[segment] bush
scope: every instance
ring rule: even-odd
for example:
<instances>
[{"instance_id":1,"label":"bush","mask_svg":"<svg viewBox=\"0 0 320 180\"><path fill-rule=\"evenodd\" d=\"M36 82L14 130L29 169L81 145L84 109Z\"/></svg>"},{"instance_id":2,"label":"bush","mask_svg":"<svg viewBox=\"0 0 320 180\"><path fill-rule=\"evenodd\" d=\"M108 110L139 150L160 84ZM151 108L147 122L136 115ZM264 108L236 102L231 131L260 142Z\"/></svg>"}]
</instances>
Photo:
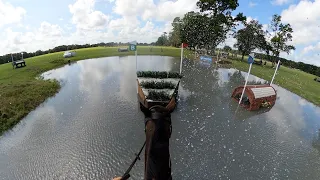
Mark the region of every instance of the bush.
<instances>
[{"instance_id":1,"label":"bush","mask_svg":"<svg viewBox=\"0 0 320 180\"><path fill-rule=\"evenodd\" d=\"M175 84L174 84L170 82L160 81L162 82L150 81L145 81L139 84L141 85L141 86L148 89L175 89Z\"/></svg>"},{"instance_id":2,"label":"bush","mask_svg":"<svg viewBox=\"0 0 320 180\"><path fill-rule=\"evenodd\" d=\"M178 72L174 72L158 71L138 71L137 74L138 77L143 77L154 78L158 78L162 79L167 78L182 78L182 77Z\"/></svg>"},{"instance_id":3,"label":"bush","mask_svg":"<svg viewBox=\"0 0 320 180\"><path fill-rule=\"evenodd\" d=\"M166 92L160 91L161 92L157 91L149 91L149 95L148 93L147 99L153 100L156 101L169 101L170 99L169 93L168 95Z\"/></svg>"}]
</instances>

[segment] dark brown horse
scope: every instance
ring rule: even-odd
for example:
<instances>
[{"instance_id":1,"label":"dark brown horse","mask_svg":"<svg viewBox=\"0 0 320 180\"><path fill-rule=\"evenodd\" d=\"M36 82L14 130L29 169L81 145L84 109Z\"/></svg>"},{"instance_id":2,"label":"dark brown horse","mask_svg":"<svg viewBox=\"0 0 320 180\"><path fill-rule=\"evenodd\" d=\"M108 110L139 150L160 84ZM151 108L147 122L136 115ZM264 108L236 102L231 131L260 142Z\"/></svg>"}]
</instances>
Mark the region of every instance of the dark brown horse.
<instances>
[{"instance_id":1,"label":"dark brown horse","mask_svg":"<svg viewBox=\"0 0 320 180\"><path fill-rule=\"evenodd\" d=\"M171 164L169 148L169 141L171 134L172 129L171 122L171 116L169 111L165 108L161 106L154 106L150 108L149 112L145 112L146 137L145 160L145 173L144 180L172 180L171 173Z\"/></svg>"},{"instance_id":2,"label":"dark brown horse","mask_svg":"<svg viewBox=\"0 0 320 180\"><path fill-rule=\"evenodd\" d=\"M145 170L144 180L171 180L171 162L169 148L169 141L171 134L172 130L171 121L171 117L170 113L168 109L162 106L156 105L149 109L143 108L141 109L145 116L145 128L146 140L140 151L135 159L129 168L126 172L122 177L115 178L114 180L127 180L130 176L130 171L138 159L140 159L139 156L145 145Z\"/></svg>"}]
</instances>

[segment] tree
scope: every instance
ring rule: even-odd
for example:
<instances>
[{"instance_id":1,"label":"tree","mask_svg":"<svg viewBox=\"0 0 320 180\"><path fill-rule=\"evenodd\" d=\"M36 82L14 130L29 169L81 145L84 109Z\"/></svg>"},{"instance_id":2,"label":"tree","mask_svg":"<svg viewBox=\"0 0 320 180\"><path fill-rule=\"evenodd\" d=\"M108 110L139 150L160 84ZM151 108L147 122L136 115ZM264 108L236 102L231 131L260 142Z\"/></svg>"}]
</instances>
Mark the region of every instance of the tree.
<instances>
[{"instance_id":1,"label":"tree","mask_svg":"<svg viewBox=\"0 0 320 180\"><path fill-rule=\"evenodd\" d=\"M225 45L223 49L225 52L229 52L233 50L232 49L230 46L226 45L226 47Z\"/></svg>"},{"instance_id":2,"label":"tree","mask_svg":"<svg viewBox=\"0 0 320 180\"><path fill-rule=\"evenodd\" d=\"M274 15L273 15L271 23L271 28L273 32L273 37L271 38L270 45L272 48L273 55L279 58L280 52L285 52L289 54L291 50L295 50L295 47L291 45L287 45L288 41L292 41L292 37L293 29L292 29L290 24L283 24L281 21L281 16L276 14Z\"/></svg>"},{"instance_id":3,"label":"tree","mask_svg":"<svg viewBox=\"0 0 320 180\"><path fill-rule=\"evenodd\" d=\"M269 61L272 61L271 57L272 47L270 42L266 41L265 40L261 47L264 52L265 50L266 54L266 58L263 59L266 59Z\"/></svg>"},{"instance_id":4,"label":"tree","mask_svg":"<svg viewBox=\"0 0 320 180\"><path fill-rule=\"evenodd\" d=\"M234 45L242 55L242 60L244 59L244 55L251 53L253 50L257 49L261 49L265 48L266 42L264 35L264 31L262 30L262 26L259 22L255 20L252 20L248 23L244 23L244 28L239 30L234 36L237 40L236 44Z\"/></svg>"},{"instance_id":5,"label":"tree","mask_svg":"<svg viewBox=\"0 0 320 180\"><path fill-rule=\"evenodd\" d=\"M173 26L172 32L169 33L169 39L168 37L170 45L175 46L173 47L178 47L181 43L180 35L181 25L181 19L178 17L177 17L173 20L172 24L172 28Z\"/></svg>"},{"instance_id":6,"label":"tree","mask_svg":"<svg viewBox=\"0 0 320 180\"><path fill-rule=\"evenodd\" d=\"M156 43L156 45L163 46L167 45L168 41L167 36L166 34L168 33L164 32L158 39Z\"/></svg>"},{"instance_id":7,"label":"tree","mask_svg":"<svg viewBox=\"0 0 320 180\"><path fill-rule=\"evenodd\" d=\"M239 6L238 1L239 0L227 0L229 1L223 0L200 0L197 2L197 6L200 8L201 12L206 12L211 14L214 16L220 15L222 14L231 15L231 12L237 8Z\"/></svg>"},{"instance_id":8,"label":"tree","mask_svg":"<svg viewBox=\"0 0 320 180\"><path fill-rule=\"evenodd\" d=\"M193 47L194 49L198 46L200 46L202 45L202 41L200 36L201 34L199 30L203 30L205 25L204 17L199 13L196 13L192 11L193 12L190 12L186 13L181 21L180 28L180 38L182 42L188 43L189 47Z\"/></svg>"},{"instance_id":9,"label":"tree","mask_svg":"<svg viewBox=\"0 0 320 180\"><path fill-rule=\"evenodd\" d=\"M199 0L197 3L201 13L189 12L186 14L182 20L181 27L181 40L189 44L195 48L197 46L206 48L208 50L212 50L216 48L218 44L219 44L225 40L228 32L234 28L236 22L246 20L242 13L239 13L234 19L232 15L231 17L231 12L237 8L239 4L237 0L231 0L227 1L223 0Z\"/></svg>"}]
</instances>

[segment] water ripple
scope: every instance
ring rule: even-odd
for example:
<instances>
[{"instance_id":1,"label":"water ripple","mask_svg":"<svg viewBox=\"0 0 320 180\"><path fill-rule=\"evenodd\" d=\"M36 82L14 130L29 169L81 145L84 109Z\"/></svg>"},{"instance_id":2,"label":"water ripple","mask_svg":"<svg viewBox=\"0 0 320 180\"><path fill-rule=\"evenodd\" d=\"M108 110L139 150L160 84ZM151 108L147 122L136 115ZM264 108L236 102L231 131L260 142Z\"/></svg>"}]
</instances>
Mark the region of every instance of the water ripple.
<instances>
[{"instance_id":1,"label":"water ripple","mask_svg":"<svg viewBox=\"0 0 320 180\"><path fill-rule=\"evenodd\" d=\"M183 72L185 76L181 82L179 92L180 96L177 109L172 115L173 131L171 142L172 169L174 179L293 179L317 179L320 174L320 154L318 130L320 126L319 119L320 109L280 87L275 86L278 93L278 99L276 104L273 108L263 112L248 112L242 109L237 110L237 104L230 99L230 94L234 88L242 84L246 75L234 69L217 69L198 66L196 62L188 61L184 67ZM44 78L55 78L62 82L62 89L54 98L50 98L42 105L32 112L11 131L0 138L0 179L109 179L123 174L130 164L141 147L145 139L144 132L143 115L140 111L137 103L135 73L135 57L110 57L79 62L75 64L45 73ZM138 63L138 70L162 70L179 71L179 60L170 57L140 56ZM143 159L131 170L132 179L143 179ZM253 76L249 78L254 81L264 81Z\"/></svg>"}]
</instances>

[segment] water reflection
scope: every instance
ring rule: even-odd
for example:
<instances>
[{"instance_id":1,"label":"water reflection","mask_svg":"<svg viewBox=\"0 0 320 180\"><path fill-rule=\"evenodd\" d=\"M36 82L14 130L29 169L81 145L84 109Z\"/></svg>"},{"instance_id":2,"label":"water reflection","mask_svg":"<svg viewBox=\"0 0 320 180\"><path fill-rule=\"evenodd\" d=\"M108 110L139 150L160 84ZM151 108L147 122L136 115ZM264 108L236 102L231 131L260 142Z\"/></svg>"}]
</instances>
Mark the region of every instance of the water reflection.
<instances>
[{"instance_id":1,"label":"water reflection","mask_svg":"<svg viewBox=\"0 0 320 180\"><path fill-rule=\"evenodd\" d=\"M312 146L316 149L317 149L320 154L320 128L318 131L318 135L315 137L314 138L312 142Z\"/></svg>"},{"instance_id":2,"label":"water reflection","mask_svg":"<svg viewBox=\"0 0 320 180\"><path fill-rule=\"evenodd\" d=\"M235 69L231 69L202 66L197 62L185 60L183 72L184 76L181 82L179 90L179 103L176 110L172 115L173 125L173 132L171 142L172 169L174 179L318 179L320 167L319 139L318 135L320 109L301 98L278 86L274 86L279 98L273 108L263 111L249 112L241 108L237 109L237 103L229 97L236 86L243 85L246 74ZM20 124L0 138L0 179L110 179L116 175L121 175L128 167L144 139L144 133L143 114L139 111L136 94L136 64L135 57L112 57L82 61L45 73L43 77L58 79L62 84L62 89L55 97L51 98L25 118ZM179 59L157 56L139 56L137 70L162 70L179 71ZM143 179L143 160L138 162L132 171L133 179ZM251 75L249 80L252 84L268 82Z\"/></svg>"}]
</instances>

